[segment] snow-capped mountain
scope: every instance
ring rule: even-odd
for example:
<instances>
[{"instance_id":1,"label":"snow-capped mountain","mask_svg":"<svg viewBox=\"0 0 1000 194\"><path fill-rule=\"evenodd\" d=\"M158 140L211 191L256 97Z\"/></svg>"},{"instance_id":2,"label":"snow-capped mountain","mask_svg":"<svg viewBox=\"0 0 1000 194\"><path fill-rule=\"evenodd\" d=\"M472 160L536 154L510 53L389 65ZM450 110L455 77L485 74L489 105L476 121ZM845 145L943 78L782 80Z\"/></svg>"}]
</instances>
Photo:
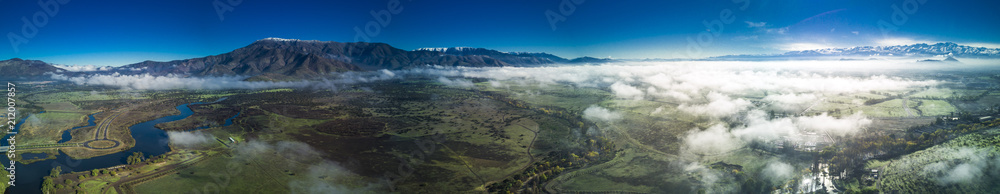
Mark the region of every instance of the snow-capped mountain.
<instances>
[{"instance_id":1,"label":"snow-capped mountain","mask_svg":"<svg viewBox=\"0 0 1000 194\"><path fill-rule=\"evenodd\" d=\"M832 48L811 50L793 51L780 54L766 55L729 55L714 58L718 59L751 58L771 58L794 57L812 57L835 56L866 57L922 57L945 56L951 56L961 58L1000 58L1000 48L995 48L977 47L962 45L950 42L943 42L945 43L927 44L923 43L910 45L888 46L862 46L846 48Z\"/></svg>"},{"instance_id":2,"label":"snow-capped mountain","mask_svg":"<svg viewBox=\"0 0 1000 194\"><path fill-rule=\"evenodd\" d=\"M782 55L850 55L873 56L927 56L950 55L958 57L991 57L1000 57L1000 49L996 48L975 47L962 45L950 42L940 43L931 45L925 44L904 45L896 46L866 46L846 48L839 48L799 51L786 53Z\"/></svg>"},{"instance_id":3,"label":"snow-capped mountain","mask_svg":"<svg viewBox=\"0 0 1000 194\"><path fill-rule=\"evenodd\" d=\"M223 54L187 59L160 62L148 61L116 67L70 66L56 66L39 61L15 59L0 61L0 72L0 77L35 76L52 73L79 75L90 74L132 74L206 76L226 76L230 75L256 77L263 79L291 79L317 76L333 72L358 71L372 71L382 69L403 69L427 65L480 67L529 66L541 66L560 63L593 63L609 61L611 59L581 58L571 60L545 53L503 52L491 49L464 47L418 49L411 51L399 49L383 43L352 42L348 43L328 41L307 40L276 38L266 38L255 41L249 45Z\"/></svg>"},{"instance_id":4,"label":"snow-capped mountain","mask_svg":"<svg viewBox=\"0 0 1000 194\"><path fill-rule=\"evenodd\" d=\"M420 48L413 50L416 52L422 51L429 52L439 52L444 55L467 56L488 56L511 64L536 65L558 63L599 63L610 62L613 60L607 59L601 59L590 57L583 57L572 59L568 59L547 53L521 52L506 52L483 48L463 47L450 47L448 48Z\"/></svg>"},{"instance_id":5,"label":"snow-capped mountain","mask_svg":"<svg viewBox=\"0 0 1000 194\"><path fill-rule=\"evenodd\" d=\"M419 49L412 51L402 50L383 43L352 42L348 43L325 41L272 38L265 38L231 52L207 57L161 62L148 61L124 66L122 67L144 69L139 72L128 71L128 73L171 74L203 76L210 75L230 75L280 77L311 77L331 72L354 71L372 71L382 69L402 69L426 65L481 67L526 66L538 66L573 61L546 54L516 54L481 48L460 47Z\"/></svg>"},{"instance_id":6,"label":"snow-capped mountain","mask_svg":"<svg viewBox=\"0 0 1000 194\"><path fill-rule=\"evenodd\" d=\"M440 48L419 48L412 51L426 51L445 52L462 52L471 50L482 49L482 48L462 47L444 47Z\"/></svg>"}]
</instances>

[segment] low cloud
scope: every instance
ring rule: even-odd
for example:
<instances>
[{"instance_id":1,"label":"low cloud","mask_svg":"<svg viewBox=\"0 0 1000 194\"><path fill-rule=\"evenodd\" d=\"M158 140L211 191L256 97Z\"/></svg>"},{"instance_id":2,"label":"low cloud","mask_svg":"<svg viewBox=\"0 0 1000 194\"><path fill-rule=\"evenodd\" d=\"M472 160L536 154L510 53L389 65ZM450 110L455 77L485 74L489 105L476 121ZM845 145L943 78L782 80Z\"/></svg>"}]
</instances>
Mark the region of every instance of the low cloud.
<instances>
[{"instance_id":1,"label":"low cloud","mask_svg":"<svg viewBox=\"0 0 1000 194\"><path fill-rule=\"evenodd\" d=\"M115 67L109 66L105 66L83 65L52 65L54 66L61 69L71 72L84 72L103 71L107 71L115 69Z\"/></svg>"},{"instance_id":2,"label":"low cloud","mask_svg":"<svg viewBox=\"0 0 1000 194\"><path fill-rule=\"evenodd\" d=\"M395 73L391 71L386 69L383 69L379 71L384 74L386 76L390 77L394 77L396 74Z\"/></svg>"},{"instance_id":3,"label":"low cloud","mask_svg":"<svg viewBox=\"0 0 1000 194\"><path fill-rule=\"evenodd\" d=\"M805 117L798 117L796 123L805 130L809 131L837 136L844 136L856 133L866 126L871 124L873 120L865 118L860 111L852 115L842 118L836 118L823 113L821 115Z\"/></svg>"},{"instance_id":4,"label":"low cloud","mask_svg":"<svg viewBox=\"0 0 1000 194\"><path fill-rule=\"evenodd\" d=\"M615 112L605 108L594 105L592 105L583 111L583 117L590 120L597 121L610 122L614 122L622 119L621 113Z\"/></svg>"},{"instance_id":5,"label":"low cloud","mask_svg":"<svg viewBox=\"0 0 1000 194\"><path fill-rule=\"evenodd\" d=\"M734 178L726 175L719 171L705 166L696 162L692 162L688 163L683 163L679 164L681 168L685 172L693 175L701 182L701 186L706 193L736 193L738 188L733 186L732 184L718 184L721 183L730 182L734 181ZM699 190L696 187L691 190Z\"/></svg>"},{"instance_id":6,"label":"low cloud","mask_svg":"<svg viewBox=\"0 0 1000 194\"><path fill-rule=\"evenodd\" d=\"M183 147L193 147L205 145L215 142L215 137L210 134L207 134L200 131L188 132L168 131L167 134L169 138L171 144Z\"/></svg>"},{"instance_id":7,"label":"low cloud","mask_svg":"<svg viewBox=\"0 0 1000 194\"><path fill-rule=\"evenodd\" d=\"M253 82L241 81L244 77L185 77L174 75L158 76L154 76L146 74L140 75L122 75L118 74L106 75L95 75L79 77L72 77L56 74L51 76L53 79L69 81L81 85L98 85L115 86L127 89L146 90L190 89L207 89L211 90L226 89L258 89L283 87L300 88L309 85L308 81L286 82Z\"/></svg>"},{"instance_id":8,"label":"low cloud","mask_svg":"<svg viewBox=\"0 0 1000 194\"><path fill-rule=\"evenodd\" d=\"M292 192L290 193L358 193L364 190L364 188L361 189L349 187L341 184L335 184L341 179L347 179L354 174L337 164L327 161L323 161L319 163L309 166L307 169L306 175L302 178L289 181L288 185Z\"/></svg>"},{"instance_id":9,"label":"low cloud","mask_svg":"<svg viewBox=\"0 0 1000 194\"><path fill-rule=\"evenodd\" d=\"M685 151L692 154L703 155L713 155L725 153L736 149L743 146L743 143L734 135L728 132L728 129L722 125L715 125L704 130L694 129L687 134L684 138L685 143L683 149Z\"/></svg>"},{"instance_id":10,"label":"low cloud","mask_svg":"<svg viewBox=\"0 0 1000 194\"><path fill-rule=\"evenodd\" d=\"M125 89L144 90L196 89L218 90L223 89L258 89L281 88L311 88L336 90L346 85L398 78L395 72L384 70L373 72L353 72L333 74L323 78L310 80L272 82L274 81L243 81L247 77L232 76L210 77L196 77L173 75L156 76L147 74L133 75L125 75L117 73L81 76L68 76L60 74L52 74L50 78L72 82L79 85L99 85L120 87Z\"/></svg>"},{"instance_id":11,"label":"low cloud","mask_svg":"<svg viewBox=\"0 0 1000 194\"><path fill-rule=\"evenodd\" d=\"M733 115L741 111L748 109L753 104L745 99L734 99L720 93L713 92L708 94L707 99L708 97L709 102L705 104L689 105L683 104L677 108L683 111L691 114L711 116L715 118L719 118Z\"/></svg>"},{"instance_id":12,"label":"low cloud","mask_svg":"<svg viewBox=\"0 0 1000 194\"><path fill-rule=\"evenodd\" d=\"M439 77L438 77L437 81L447 86L463 88L470 88L474 87L474 83L468 80L459 78L454 79L450 79L443 76Z\"/></svg>"},{"instance_id":13,"label":"low cloud","mask_svg":"<svg viewBox=\"0 0 1000 194\"><path fill-rule=\"evenodd\" d=\"M815 104L818 99L818 96L814 94L801 94L787 93L789 94L770 95L766 96L763 100L771 103L772 108L782 111L786 112L795 113L803 111L813 104Z\"/></svg>"},{"instance_id":14,"label":"low cloud","mask_svg":"<svg viewBox=\"0 0 1000 194\"><path fill-rule=\"evenodd\" d=\"M987 149L968 147L963 147L959 148L950 148L950 150L941 152L946 154L939 156L943 161L932 163L923 167L923 174L935 181L942 186L947 186L955 184L973 184L983 182L986 175L996 176L1000 168L1000 157L990 157L991 150Z\"/></svg>"},{"instance_id":15,"label":"low cloud","mask_svg":"<svg viewBox=\"0 0 1000 194\"><path fill-rule=\"evenodd\" d=\"M792 119L788 118L768 119L765 112L758 110L755 110L748 112L742 122L746 124L746 126L742 128L737 128L730 131L735 136L747 142L758 140L765 141L773 141L799 134L800 129L794 124Z\"/></svg>"},{"instance_id":16,"label":"low cloud","mask_svg":"<svg viewBox=\"0 0 1000 194\"><path fill-rule=\"evenodd\" d=\"M641 100L645 94L645 93L637 88L631 86L627 84L620 82L616 82L610 86L611 91L618 97L621 98L628 99Z\"/></svg>"},{"instance_id":17,"label":"low cloud","mask_svg":"<svg viewBox=\"0 0 1000 194\"><path fill-rule=\"evenodd\" d=\"M764 167L761 172L761 176L765 178L773 183L780 183L792 178L796 173L794 167L791 165L777 160L773 160Z\"/></svg>"},{"instance_id":18,"label":"low cloud","mask_svg":"<svg viewBox=\"0 0 1000 194\"><path fill-rule=\"evenodd\" d=\"M272 166L273 168L288 169L292 172L301 174L305 176L295 176L286 183L291 193L362 193L380 188L380 186L373 183L366 183L357 175L335 162L323 158L323 154L307 144L295 141L282 141L271 143L255 140L251 140L237 144L234 148L234 157L237 161L266 160L285 165Z\"/></svg>"},{"instance_id":19,"label":"low cloud","mask_svg":"<svg viewBox=\"0 0 1000 194\"><path fill-rule=\"evenodd\" d=\"M798 144L817 141L814 137L805 135L809 133L816 133L834 136L843 136L854 134L873 122L859 113L842 118L837 118L823 114L816 116L808 116L770 119L763 110L755 109L746 112L733 119L742 124L736 127L728 128L723 124L718 124L703 130L696 128L689 131L684 137L682 152L700 155L712 155L725 153L742 147L748 143L756 141L765 142L774 142L787 141Z\"/></svg>"},{"instance_id":20,"label":"low cloud","mask_svg":"<svg viewBox=\"0 0 1000 194\"><path fill-rule=\"evenodd\" d=\"M369 72L332 73L321 79L287 82L244 82L245 77L192 77L176 75L155 76L147 75L127 75L113 74L81 76L51 75L54 79L70 81L79 84L116 86L128 89L254 89L288 87L340 88L344 85L382 80L402 78L409 76L429 76L446 85L461 87L472 87L471 82L463 78L489 78L492 85L505 87L509 84L530 84L541 85L568 84L578 87L605 88L611 90L610 86L615 86L616 92L624 97L635 98L646 92L651 97L666 98L679 101L697 100L705 95L705 91L713 91L728 95L740 95L762 90L774 91L778 93L829 93L862 92L874 90L896 90L914 86L925 86L937 84L933 81L914 81L879 75L867 77L844 77L788 70L799 69L807 70L813 68L825 71L831 64L845 70L901 66L892 61L818 61L805 63L800 61L758 62L718 61L686 61L682 62L640 62L614 63L592 66L508 67L486 67L482 68L429 66L403 70L384 70Z\"/></svg>"}]
</instances>

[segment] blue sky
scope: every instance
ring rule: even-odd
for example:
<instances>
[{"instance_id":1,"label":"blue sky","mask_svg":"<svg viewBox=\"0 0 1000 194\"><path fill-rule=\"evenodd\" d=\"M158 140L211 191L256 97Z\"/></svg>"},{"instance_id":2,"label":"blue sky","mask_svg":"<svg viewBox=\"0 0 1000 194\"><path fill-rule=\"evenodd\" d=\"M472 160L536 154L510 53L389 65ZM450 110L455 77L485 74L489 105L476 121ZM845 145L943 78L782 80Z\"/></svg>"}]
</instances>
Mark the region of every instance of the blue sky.
<instances>
[{"instance_id":1,"label":"blue sky","mask_svg":"<svg viewBox=\"0 0 1000 194\"><path fill-rule=\"evenodd\" d=\"M348 42L356 41L356 28L364 29L369 22L378 26L378 33L368 37L370 41L387 43L402 49L461 46L490 48L505 51L547 52L566 57L588 56L622 58L697 58L720 55L777 53L793 50L866 45L889 45L948 41L979 46L999 47L1000 39L1000 1L890 0L873 1L819 0L772 1L768 0L647 1L561 0L542 1L536 0L426 1L401 0L395 14L388 12L390 0L354 1L235 1L223 0L120 1L69 1L63 4L56 0L41 0L59 5L57 10L40 6L37 1L0 0L0 32L5 38L0 43L0 59L16 57L69 65L121 65L148 60L173 60L221 54L249 44L256 40L269 37ZM372 11L390 14L391 18L384 26L372 15ZM731 22L706 27L704 23L723 19ZM552 25L546 11L563 18ZM215 6L217 2L233 9L219 12ZM892 25L895 30L882 30L879 21ZM22 18L38 31L26 30ZM720 13L732 13L727 17L720 17ZM700 38L702 43L689 43Z\"/></svg>"}]
</instances>

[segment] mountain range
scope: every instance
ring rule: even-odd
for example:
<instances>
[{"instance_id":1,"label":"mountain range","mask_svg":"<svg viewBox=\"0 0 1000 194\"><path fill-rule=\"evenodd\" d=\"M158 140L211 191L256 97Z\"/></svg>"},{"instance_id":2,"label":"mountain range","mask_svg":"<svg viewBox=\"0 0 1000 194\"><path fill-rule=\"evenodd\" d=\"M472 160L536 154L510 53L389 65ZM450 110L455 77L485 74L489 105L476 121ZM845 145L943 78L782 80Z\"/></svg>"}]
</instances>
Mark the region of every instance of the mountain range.
<instances>
[{"instance_id":1,"label":"mountain range","mask_svg":"<svg viewBox=\"0 0 1000 194\"><path fill-rule=\"evenodd\" d=\"M61 71L58 67L39 61L27 61L19 59L0 61L0 68L27 68L31 71L4 71L11 75L0 74L0 76L35 76L50 72L76 74L103 73L166 75L207 76L246 76L252 79L289 79L311 77L335 72L358 71L370 71L384 69L395 70L427 65L479 67L540 66L567 63L593 63L610 62L610 59L583 58L567 59L545 53L511 53L482 48L453 47L455 48L402 50L383 43L370 43L362 42L346 43L327 41L304 40L273 38L266 38L254 42L249 45L226 53L204 57L161 62L153 61L146 61L113 68L108 68L98 72L75 72Z\"/></svg>"},{"instance_id":2,"label":"mountain range","mask_svg":"<svg viewBox=\"0 0 1000 194\"><path fill-rule=\"evenodd\" d=\"M8 78L17 77L40 76L44 75L46 73L59 71L63 69L61 69L54 66L45 62L37 60L25 60L18 58L14 58L12 59L0 61L0 77Z\"/></svg>"},{"instance_id":3,"label":"mountain range","mask_svg":"<svg viewBox=\"0 0 1000 194\"><path fill-rule=\"evenodd\" d=\"M946 56L964 58L1000 58L1000 48L995 48L977 47L962 45L950 42L930 44L925 43L909 45L887 46L862 46L846 48L832 48L797 51L792 51L780 54L750 55L729 55L709 58L714 60L751 59L760 59L777 58L781 59L796 58L821 57L923 57Z\"/></svg>"},{"instance_id":4,"label":"mountain range","mask_svg":"<svg viewBox=\"0 0 1000 194\"><path fill-rule=\"evenodd\" d=\"M399 49L384 43L374 43L358 42L348 43L325 41L267 38L253 42L247 46L222 54L196 58L161 62L148 61L111 68L101 68L97 71L83 72L72 72L42 61L21 59L17 58L0 61L0 78L45 76L48 72L73 75L100 74L117 74L133 75L140 74L159 75L204 76L244 76L251 80L274 80L297 79L319 76L334 72L361 71L371 71L383 69L396 70L428 65L478 67L531 67L568 64L607 63L616 60L587 57L568 59L547 53L505 52L483 48L458 47L444 48L423 48L412 50ZM865 57L882 56L905 57L921 57L942 56L965 58L1000 58L1000 49L995 48L973 47L948 42L933 44L921 44L894 46L867 46L796 51L779 54L763 55L730 55L710 58L706 60L756 60L822 57Z\"/></svg>"}]
</instances>

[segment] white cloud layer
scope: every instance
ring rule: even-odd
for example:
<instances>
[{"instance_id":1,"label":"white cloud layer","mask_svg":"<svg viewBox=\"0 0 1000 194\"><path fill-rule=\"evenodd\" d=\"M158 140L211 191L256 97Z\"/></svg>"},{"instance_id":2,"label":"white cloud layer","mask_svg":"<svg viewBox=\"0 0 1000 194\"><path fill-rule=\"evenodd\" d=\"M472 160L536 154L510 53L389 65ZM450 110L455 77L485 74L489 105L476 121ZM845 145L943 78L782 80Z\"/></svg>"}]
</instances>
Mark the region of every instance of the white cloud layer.
<instances>
[{"instance_id":1,"label":"white cloud layer","mask_svg":"<svg viewBox=\"0 0 1000 194\"><path fill-rule=\"evenodd\" d=\"M205 145L212 143L215 137L210 134L205 134L200 131L188 132L168 131L167 134L169 138L171 144L183 147L191 147Z\"/></svg>"},{"instance_id":2,"label":"white cloud layer","mask_svg":"<svg viewBox=\"0 0 1000 194\"><path fill-rule=\"evenodd\" d=\"M932 163L923 167L923 173L943 187L955 184L972 184L982 182L986 175L996 176L1000 174L1000 157L990 157L990 150L986 149L970 147L962 147L958 148L950 148L951 150L942 152L947 154L939 156L943 161Z\"/></svg>"},{"instance_id":3,"label":"white cloud layer","mask_svg":"<svg viewBox=\"0 0 1000 194\"><path fill-rule=\"evenodd\" d=\"M583 111L583 117L587 119L595 121L612 122L622 119L621 113L615 112L605 108L594 105L592 105Z\"/></svg>"},{"instance_id":4,"label":"white cloud layer","mask_svg":"<svg viewBox=\"0 0 1000 194\"><path fill-rule=\"evenodd\" d=\"M231 89L257 89L280 88L312 88L331 89L335 90L345 85L397 78L396 74L390 71L377 71L375 72L353 72L337 74L333 75L329 78L314 80L290 81L281 81L277 82L269 81L243 81L246 77L227 76L219 77L190 77L175 75L155 76L147 74L135 75L124 75L116 73L109 75L105 74L82 76L68 76L60 74L51 74L52 79L68 81L81 85L96 85L115 86L128 89L145 90L193 89L206 89L210 90Z\"/></svg>"},{"instance_id":5,"label":"white cloud layer","mask_svg":"<svg viewBox=\"0 0 1000 194\"><path fill-rule=\"evenodd\" d=\"M684 138L685 145L684 150L694 154L703 155L712 155L725 153L733 150L743 145L736 136L731 133L729 133L727 128L721 125L715 125L702 131L695 129L689 132Z\"/></svg>"},{"instance_id":6,"label":"white cloud layer","mask_svg":"<svg viewBox=\"0 0 1000 194\"><path fill-rule=\"evenodd\" d=\"M842 118L836 118L823 113L821 115L804 117L798 117L796 121L797 125L807 131L815 132L837 136L843 136L855 133L864 127L872 123L872 119L865 118L860 111L852 115Z\"/></svg>"},{"instance_id":7,"label":"white cloud layer","mask_svg":"<svg viewBox=\"0 0 1000 194\"><path fill-rule=\"evenodd\" d=\"M617 96L620 98L631 99L641 100L643 97L645 93L637 88L631 86L620 82L616 82L610 86L610 90Z\"/></svg>"},{"instance_id":8,"label":"white cloud layer","mask_svg":"<svg viewBox=\"0 0 1000 194\"><path fill-rule=\"evenodd\" d=\"M439 76L441 77L438 77L437 81L447 86L457 87L462 88L471 88L475 86L471 81L464 79L458 78L454 79L450 79L443 76Z\"/></svg>"},{"instance_id":9,"label":"white cloud layer","mask_svg":"<svg viewBox=\"0 0 1000 194\"><path fill-rule=\"evenodd\" d=\"M786 94L777 94L779 95L772 94L767 96L762 100L772 103L772 108L782 111L787 112L799 112L803 111L816 102L820 98L814 94L799 94L790 93Z\"/></svg>"},{"instance_id":10,"label":"white cloud layer","mask_svg":"<svg viewBox=\"0 0 1000 194\"><path fill-rule=\"evenodd\" d=\"M705 104L693 105L682 104L678 109L691 114L700 115L705 115L717 118L729 116L748 109L753 104L745 99L733 99L728 96L715 92L710 92L707 96L709 103Z\"/></svg>"},{"instance_id":11,"label":"white cloud layer","mask_svg":"<svg viewBox=\"0 0 1000 194\"><path fill-rule=\"evenodd\" d=\"M104 66L84 65L53 65L53 66L72 72L85 72L102 71L106 71L114 69L114 67L110 66Z\"/></svg>"},{"instance_id":12,"label":"white cloud layer","mask_svg":"<svg viewBox=\"0 0 1000 194\"><path fill-rule=\"evenodd\" d=\"M789 164L779 161L775 160L770 162L765 166L761 172L762 177L764 177L769 180L773 183L781 183L791 178L795 175L795 170L793 166Z\"/></svg>"}]
</instances>

